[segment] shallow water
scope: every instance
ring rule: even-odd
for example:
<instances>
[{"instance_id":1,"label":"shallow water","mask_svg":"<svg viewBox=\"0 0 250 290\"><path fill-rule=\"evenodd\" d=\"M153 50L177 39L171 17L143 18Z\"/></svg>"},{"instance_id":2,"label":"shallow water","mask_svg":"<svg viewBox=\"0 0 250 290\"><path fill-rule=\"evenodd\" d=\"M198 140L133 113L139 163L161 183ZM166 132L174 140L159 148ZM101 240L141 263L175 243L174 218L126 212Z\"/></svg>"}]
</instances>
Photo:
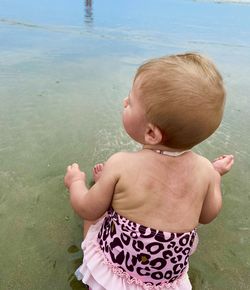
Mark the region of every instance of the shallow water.
<instances>
[{"instance_id":1,"label":"shallow water","mask_svg":"<svg viewBox=\"0 0 250 290\"><path fill-rule=\"evenodd\" d=\"M228 97L224 120L216 134L198 147L197 151L211 159L223 153L233 153L237 159L234 168L223 180L224 202L223 211L217 220L209 226L200 226L200 247L191 260L190 275L195 289L250 289L250 230L249 223L250 113L249 99L250 93L250 5L213 3L208 1L169 0L131 1L103 0L75 1L66 0L44 1L0 0L0 105L0 258L0 289L84 289L74 278L73 273L81 261L82 254L79 249L81 240L81 221L74 214L69 205L68 194L63 185L63 178L66 166L75 160L86 170L91 181L91 167L97 162L105 160L109 155L119 150L135 149L137 145L127 137L122 128L120 117L122 99L128 92L136 67L147 58L185 51L198 51L207 54L215 60L224 77L227 88Z\"/></svg>"}]
</instances>

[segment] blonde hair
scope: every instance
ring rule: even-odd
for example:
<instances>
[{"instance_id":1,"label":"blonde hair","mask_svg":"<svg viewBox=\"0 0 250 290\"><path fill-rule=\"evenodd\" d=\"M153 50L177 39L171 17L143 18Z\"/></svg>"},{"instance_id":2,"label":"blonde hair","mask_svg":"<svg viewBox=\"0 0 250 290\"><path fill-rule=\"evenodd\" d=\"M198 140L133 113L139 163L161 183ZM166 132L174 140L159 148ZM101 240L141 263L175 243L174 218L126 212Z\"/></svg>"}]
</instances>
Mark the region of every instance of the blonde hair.
<instances>
[{"instance_id":1,"label":"blonde hair","mask_svg":"<svg viewBox=\"0 0 250 290\"><path fill-rule=\"evenodd\" d=\"M193 147L207 138L215 131L221 122L224 108L225 92L222 78L212 61L196 53L186 53L153 59L140 66L135 76L134 83L138 81L139 96L145 108L147 118L150 122L159 127L164 137L162 143L167 146L173 148L187 149Z\"/></svg>"}]
</instances>

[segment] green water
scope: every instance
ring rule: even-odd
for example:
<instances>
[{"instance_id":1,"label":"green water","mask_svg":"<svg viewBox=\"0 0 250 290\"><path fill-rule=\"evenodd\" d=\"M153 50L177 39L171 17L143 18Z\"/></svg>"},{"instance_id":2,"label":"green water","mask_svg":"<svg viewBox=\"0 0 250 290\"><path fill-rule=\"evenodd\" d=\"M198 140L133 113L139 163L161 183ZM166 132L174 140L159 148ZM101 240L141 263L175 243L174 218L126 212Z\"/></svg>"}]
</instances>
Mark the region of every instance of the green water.
<instances>
[{"instance_id":1,"label":"green water","mask_svg":"<svg viewBox=\"0 0 250 290\"><path fill-rule=\"evenodd\" d=\"M148 1L146 6L143 1L92 1L92 5L87 5L87 1L34 1L0 0L0 190L0 290L53 289L84 289L74 278L73 274L83 256L79 249L81 241L81 221L73 212L69 204L68 194L63 185L63 178L66 166L76 160L87 173L91 183L91 168L97 162L103 161L115 151L135 149L137 145L129 139L123 130L120 117L123 97L127 95L136 67L150 57L185 51L198 51L207 54L215 60L224 77L228 94L227 104L223 123L215 135L199 146L195 150L211 159L223 153L233 153L236 159L234 168L223 180L224 204L222 212L215 222L199 228L200 242L197 252L191 259L190 276L195 290L250 289L250 229L249 225L250 145L250 81L250 5L219 4L202 1Z\"/></svg>"}]
</instances>

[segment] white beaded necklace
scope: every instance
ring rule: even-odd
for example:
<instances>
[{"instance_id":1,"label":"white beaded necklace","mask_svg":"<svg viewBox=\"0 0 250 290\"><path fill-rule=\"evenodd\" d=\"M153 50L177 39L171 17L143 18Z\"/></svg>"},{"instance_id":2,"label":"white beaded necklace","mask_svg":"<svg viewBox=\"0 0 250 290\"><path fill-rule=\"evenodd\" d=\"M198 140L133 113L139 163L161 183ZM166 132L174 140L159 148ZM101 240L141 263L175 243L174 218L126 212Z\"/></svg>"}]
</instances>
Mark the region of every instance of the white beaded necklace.
<instances>
[{"instance_id":1,"label":"white beaded necklace","mask_svg":"<svg viewBox=\"0 0 250 290\"><path fill-rule=\"evenodd\" d=\"M184 153L189 152L192 150L177 151L173 151L161 150L157 149L145 148L146 149L152 150L153 151L159 154L160 154L171 157L177 157L184 154Z\"/></svg>"}]
</instances>

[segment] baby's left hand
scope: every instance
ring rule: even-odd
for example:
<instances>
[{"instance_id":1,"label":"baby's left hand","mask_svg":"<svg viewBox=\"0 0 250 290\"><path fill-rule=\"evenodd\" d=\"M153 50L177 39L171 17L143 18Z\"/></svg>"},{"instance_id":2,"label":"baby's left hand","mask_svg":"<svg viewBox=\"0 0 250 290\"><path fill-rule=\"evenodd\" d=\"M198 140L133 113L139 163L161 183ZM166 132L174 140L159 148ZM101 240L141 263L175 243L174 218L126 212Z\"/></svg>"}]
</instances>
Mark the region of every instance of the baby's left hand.
<instances>
[{"instance_id":1,"label":"baby's left hand","mask_svg":"<svg viewBox=\"0 0 250 290\"><path fill-rule=\"evenodd\" d=\"M73 164L68 166L66 174L64 178L64 183L67 188L70 189L71 185L75 182L77 181L81 181L85 182L86 178L86 177L85 173L81 171L78 164L76 163Z\"/></svg>"},{"instance_id":2,"label":"baby's left hand","mask_svg":"<svg viewBox=\"0 0 250 290\"><path fill-rule=\"evenodd\" d=\"M214 168L221 176L225 174L229 171L230 171L234 163L234 156L232 155L223 155L215 159L212 163Z\"/></svg>"}]
</instances>

